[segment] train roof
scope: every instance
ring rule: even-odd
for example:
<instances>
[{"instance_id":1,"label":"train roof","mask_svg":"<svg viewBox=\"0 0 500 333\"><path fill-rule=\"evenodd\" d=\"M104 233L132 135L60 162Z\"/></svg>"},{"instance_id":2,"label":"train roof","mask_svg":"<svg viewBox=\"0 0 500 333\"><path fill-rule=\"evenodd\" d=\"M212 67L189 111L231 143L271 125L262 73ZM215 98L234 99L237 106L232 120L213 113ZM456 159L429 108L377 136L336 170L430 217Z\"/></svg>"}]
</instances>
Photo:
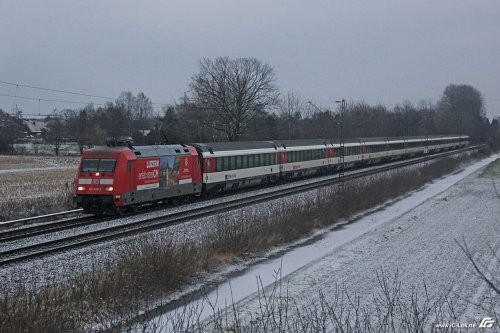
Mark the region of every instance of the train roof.
<instances>
[{"instance_id":1,"label":"train roof","mask_svg":"<svg viewBox=\"0 0 500 333\"><path fill-rule=\"evenodd\" d=\"M139 157L155 157L169 155L191 155L187 146L179 144L175 144L171 145L155 145L133 146L98 146L94 148L85 151L85 152L95 154L110 154L124 152L132 152L135 156Z\"/></svg>"},{"instance_id":2,"label":"train roof","mask_svg":"<svg viewBox=\"0 0 500 333\"><path fill-rule=\"evenodd\" d=\"M219 152L230 152L232 151L266 149L279 150L290 148L305 147L310 147L315 146L319 148L322 147L327 147L338 146L342 143L339 137L334 139L312 139L290 140L255 141L229 142L194 143L190 145L197 147L201 152L213 154ZM467 136L453 135L447 136L421 136L399 137L392 137L388 138L380 137L356 138L346 138L343 143L349 146L363 143L366 144L377 144L393 142L399 142L425 140L433 140L447 138L457 138L461 137L465 138Z\"/></svg>"},{"instance_id":3,"label":"train roof","mask_svg":"<svg viewBox=\"0 0 500 333\"><path fill-rule=\"evenodd\" d=\"M178 144L174 144L172 145L159 145L137 146L132 146L131 148L135 155L139 157L155 157L169 155L190 155L188 147L184 145Z\"/></svg>"},{"instance_id":4,"label":"train roof","mask_svg":"<svg viewBox=\"0 0 500 333\"><path fill-rule=\"evenodd\" d=\"M275 141L277 145L286 149L288 147L318 146L331 147L334 143L335 142L329 139L305 139L303 140L277 140Z\"/></svg>"},{"instance_id":5,"label":"train roof","mask_svg":"<svg viewBox=\"0 0 500 333\"><path fill-rule=\"evenodd\" d=\"M203 152L211 152L209 153L224 151L242 150L261 149L272 149L276 150L277 146L274 142L270 141L244 141L240 142L222 142L200 143L191 144L199 149Z\"/></svg>"}]
</instances>

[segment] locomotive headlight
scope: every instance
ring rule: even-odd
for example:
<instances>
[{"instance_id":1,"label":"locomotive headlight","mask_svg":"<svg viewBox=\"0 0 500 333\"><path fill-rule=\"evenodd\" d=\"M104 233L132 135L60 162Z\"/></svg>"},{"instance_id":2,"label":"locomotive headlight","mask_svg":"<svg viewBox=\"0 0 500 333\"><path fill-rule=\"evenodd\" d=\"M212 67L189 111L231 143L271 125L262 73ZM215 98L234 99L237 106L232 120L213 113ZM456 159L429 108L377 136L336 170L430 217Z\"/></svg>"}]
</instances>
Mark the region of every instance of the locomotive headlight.
<instances>
[{"instance_id":1,"label":"locomotive headlight","mask_svg":"<svg viewBox=\"0 0 500 333\"><path fill-rule=\"evenodd\" d=\"M100 176L100 174L101 173L97 172L96 171L95 176L99 177L97 176Z\"/></svg>"},{"instance_id":2,"label":"locomotive headlight","mask_svg":"<svg viewBox=\"0 0 500 333\"><path fill-rule=\"evenodd\" d=\"M109 192L113 191L113 187L111 186L108 187L107 188L106 186L105 191L111 191Z\"/></svg>"},{"instance_id":3,"label":"locomotive headlight","mask_svg":"<svg viewBox=\"0 0 500 333\"><path fill-rule=\"evenodd\" d=\"M85 189L86 188L82 186L78 186L77 190L80 191L84 191Z\"/></svg>"}]
</instances>

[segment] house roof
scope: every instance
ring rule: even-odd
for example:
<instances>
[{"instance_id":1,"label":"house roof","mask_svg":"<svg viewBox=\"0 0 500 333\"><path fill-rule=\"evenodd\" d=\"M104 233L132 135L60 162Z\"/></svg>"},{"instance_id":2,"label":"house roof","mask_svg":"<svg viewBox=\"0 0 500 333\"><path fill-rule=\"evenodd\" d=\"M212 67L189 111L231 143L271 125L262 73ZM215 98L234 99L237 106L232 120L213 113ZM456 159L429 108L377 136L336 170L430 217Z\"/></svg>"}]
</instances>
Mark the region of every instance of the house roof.
<instances>
[{"instance_id":1,"label":"house roof","mask_svg":"<svg viewBox=\"0 0 500 333\"><path fill-rule=\"evenodd\" d=\"M31 134L37 133L41 133L43 128L45 128L45 124L43 121L35 120L24 120L23 122L24 124L27 128L29 133L33 133Z\"/></svg>"}]
</instances>

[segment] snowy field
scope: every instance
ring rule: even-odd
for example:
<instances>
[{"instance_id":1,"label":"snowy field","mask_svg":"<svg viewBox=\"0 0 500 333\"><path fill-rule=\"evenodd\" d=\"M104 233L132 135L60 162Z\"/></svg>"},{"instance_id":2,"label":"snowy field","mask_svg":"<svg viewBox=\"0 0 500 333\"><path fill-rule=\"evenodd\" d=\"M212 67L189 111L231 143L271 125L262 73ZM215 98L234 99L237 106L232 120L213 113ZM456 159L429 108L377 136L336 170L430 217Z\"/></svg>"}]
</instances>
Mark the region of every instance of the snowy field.
<instances>
[{"instance_id":1,"label":"snowy field","mask_svg":"<svg viewBox=\"0 0 500 333\"><path fill-rule=\"evenodd\" d=\"M0 155L0 221L69 209L73 184L76 174L79 158L75 157L33 156L12 156Z\"/></svg>"},{"instance_id":2,"label":"snowy field","mask_svg":"<svg viewBox=\"0 0 500 333\"><path fill-rule=\"evenodd\" d=\"M449 320L458 323L474 323L478 325L484 317L492 317L500 312L500 300L474 272L472 265L456 242L467 243L475 259L488 271L500 276L498 262L500 237L500 197L496 186L500 187L500 176L481 175L480 169L494 160L497 156L477 163L462 171L438 180L424 188L386 206L332 231L324 233L319 239L302 246L293 247L283 255L257 265L224 283L217 289L189 305L203 310L200 317L207 318L217 309L230 312L234 306L239 309L240 318L248 322L258 317L262 302L257 291L258 287L264 287L264 293L268 295L272 292L277 279L283 294L297 308L302 309L319 304L322 296L332 305L339 290L343 289L360 297L360 303L370 309L374 294L380 289L379 276L395 277L396 273L402 286L403 296L409 299L414 292L422 299L426 291L432 301L442 301L446 299L453 304L455 317ZM155 322L166 322L170 316L175 315L174 311L153 320Z\"/></svg>"}]
</instances>

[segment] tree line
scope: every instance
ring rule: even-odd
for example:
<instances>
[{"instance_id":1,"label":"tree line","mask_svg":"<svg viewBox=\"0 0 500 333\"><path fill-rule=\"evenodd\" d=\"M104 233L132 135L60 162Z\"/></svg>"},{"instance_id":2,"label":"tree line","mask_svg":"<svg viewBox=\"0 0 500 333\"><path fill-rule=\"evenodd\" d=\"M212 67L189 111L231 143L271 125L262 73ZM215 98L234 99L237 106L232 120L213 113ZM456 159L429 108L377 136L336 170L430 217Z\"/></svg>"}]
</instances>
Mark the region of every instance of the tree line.
<instances>
[{"instance_id":1,"label":"tree line","mask_svg":"<svg viewBox=\"0 0 500 333\"><path fill-rule=\"evenodd\" d=\"M463 84L451 84L445 88L441 97L435 104L424 100L416 105L406 101L392 107L381 105L370 105L364 102L348 101L344 110L338 105L331 109L317 108L312 101L303 100L298 92L280 93L273 67L254 58L237 58L219 57L215 59L202 59L199 64L199 71L193 75L188 92L173 105L165 106L157 114L154 110L152 101L142 93L123 92L116 100L99 107L90 104L83 108L62 110L47 118L42 138L53 146L57 155L63 141L75 142L82 152L86 147L103 144L108 137L131 137L136 144L184 143L197 142L251 140L274 140L324 138L335 139L341 138L413 136L468 134L473 142L488 142L497 150L500 146L500 118L489 121L485 113L484 99L476 88ZM0 151L5 152L11 150L12 144L24 136L20 119L0 110Z\"/></svg>"}]
</instances>

